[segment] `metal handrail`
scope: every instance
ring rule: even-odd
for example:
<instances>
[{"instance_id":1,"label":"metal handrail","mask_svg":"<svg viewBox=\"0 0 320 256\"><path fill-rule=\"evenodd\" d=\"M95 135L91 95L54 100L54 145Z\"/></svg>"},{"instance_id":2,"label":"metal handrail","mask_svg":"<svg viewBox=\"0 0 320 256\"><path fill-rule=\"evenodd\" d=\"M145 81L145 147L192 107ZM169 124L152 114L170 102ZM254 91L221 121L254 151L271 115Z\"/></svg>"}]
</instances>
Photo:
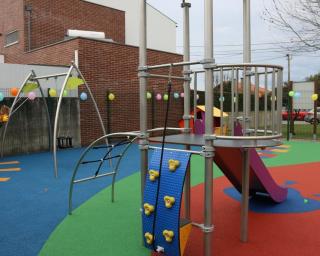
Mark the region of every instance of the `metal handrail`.
<instances>
[{"instance_id":1,"label":"metal handrail","mask_svg":"<svg viewBox=\"0 0 320 256\"><path fill-rule=\"evenodd\" d=\"M114 133L105 135L97 139L90 144L82 153L76 165L71 178L69 190L69 198L68 202L69 206L69 213L71 216L72 212L72 204L73 188L75 183L76 185L75 179L78 172L80 166L83 161L84 158L87 154L94 146L100 142L112 137L123 136L132 137L133 137L122 152L113 171L112 170L113 175L112 184L112 202L114 202L114 192L115 180L119 167L119 165L122 159L129 148L132 144L138 137L139 133L133 132L126 132L122 133ZM106 176L112 176L110 175L112 174L108 175L100 174L102 175L87 177L89 178L85 178L80 182L85 181L92 180L98 178Z\"/></svg>"}]
</instances>

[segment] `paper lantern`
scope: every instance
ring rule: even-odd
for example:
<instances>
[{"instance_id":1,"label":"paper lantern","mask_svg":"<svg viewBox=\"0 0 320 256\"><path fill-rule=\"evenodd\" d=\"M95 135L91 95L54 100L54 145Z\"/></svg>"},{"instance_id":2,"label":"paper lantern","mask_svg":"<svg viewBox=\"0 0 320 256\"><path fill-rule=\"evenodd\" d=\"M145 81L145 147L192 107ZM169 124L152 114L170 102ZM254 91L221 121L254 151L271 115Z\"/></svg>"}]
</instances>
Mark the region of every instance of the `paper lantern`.
<instances>
[{"instance_id":1,"label":"paper lantern","mask_svg":"<svg viewBox=\"0 0 320 256\"><path fill-rule=\"evenodd\" d=\"M169 95L168 94L164 94L163 99L164 101L168 101L169 97Z\"/></svg>"},{"instance_id":2,"label":"paper lantern","mask_svg":"<svg viewBox=\"0 0 320 256\"><path fill-rule=\"evenodd\" d=\"M16 96L17 96L19 91L18 88L15 87L10 89L10 94L15 97Z\"/></svg>"},{"instance_id":3,"label":"paper lantern","mask_svg":"<svg viewBox=\"0 0 320 256\"><path fill-rule=\"evenodd\" d=\"M157 101L158 100L161 100L162 98L162 96L159 92L156 96Z\"/></svg>"},{"instance_id":4,"label":"paper lantern","mask_svg":"<svg viewBox=\"0 0 320 256\"><path fill-rule=\"evenodd\" d=\"M110 101L114 101L115 99L115 95L112 93L111 92L108 96L108 98Z\"/></svg>"},{"instance_id":5,"label":"paper lantern","mask_svg":"<svg viewBox=\"0 0 320 256\"><path fill-rule=\"evenodd\" d=\"M180 95L181 98L184 98L184 94L183 91Z\"/></svg>"},{"instance_id":6,"label":"paper lantern","mask_svg":"<svg viewBox=\"0 0 320 256\"><path fill-rule=\"evenodd\" d=\"M88 98L87 93L83 92L80 94L80 98L82 101L86 101Z\"/></svg>"},{"instance_id":7,"label":"paper lantern","mask_svg":"<svg viewBox=\"0 0 320 256\"><path fill-rule=\"evenodd\" d=\"M78 88L79 86L84 84L84 81L81 79L77 77L69 77L68 82L67 80L66 88L69 90L73 90Z\"/></svg>"},{"instance_id":8,"label":"paper lantern","mask_svg":"<svg viewBox=\"0 0 320 256\"><path fill-rule=\"evenodd\" d=\"M301 93L300 92L296 92L294 96L295 98L299 98L301 95Z\"/></svg>"},{"instance_id":9,"label":"paper lantern","mask_svg":"<svg viewBox=\"0 0 320 256\"><path fill-rule=\"evenodd\" d=\"M27 83L26 83L22 90L22 92L27 94L28 93L32 91L33 91L38 88L38 84L34 82L29 82Z\"/></svg>"},{"instance_id":10,"label":"paper lantern","mask_svg":"<svg viewBox=\"0 0 320 256\"><path fill-rule=\"evenodd\" d=\"M224 102L225 100L224 96L221 96L219 99L220 102Z\"/></svg>"},{"instance_id":11,"label":"paper lantern","mask_svg":"<svg viewBox=\"0 0 320 256\"><path fill-rule=\"evenodd\" d=\"M289 93L288 93L290 97L292 97L296 94L295 93L294 91L289 91Z\"/></svg>"},{"instance_id":12,"label":"paper lantern","mask_svg":"<svg viewBox=\"0 0 320 256\"><path fill-rule=\"evenodd\" d=\"M147 99L151 99L152 98L152 94L149 92L147 92Z\"/></svg>"},{"instance_id":13,"label":"paper lantern","mask_svg":"<svg viewBox=\"0 0 320 256\"><path fill-rule=\"evenodd\" d=\"M198 93L197 95L197 99L198 101L200 97Z\"/></svg>"},{"instance_id":14,"label":"paper lantern","mask_svg":"<svg viewBox=\"0 0 320 256\"><path fill-rule=\"evenodd\" d=\"M313 94L311 97L312 101L317 101L318 99L318 94Z\"/></svg>"},{"instance_id":15,"label":"paper lantern","mask_svg":"<svg viewBox=\"0 0 320 256\"><path fill-rule=\"evenodd\" d=\"M50 98L51 97L56 97L57 95L57 91L56 90L51 88L49 91Z\"/></svg>"},{"instance_id":16,"label":"paper lantern","mask_svg":"<svg viewBox=\"0 0 320 256\"><path fill-rule=\"evenodd\" d=\"M4 96L2 92L0 92L0 101L1 103L4 99Z\"/></svg>"},{"instance_id":17,"label":"paper lantern","mask_svg":"<svg viewBox=\"0 0 320 256\"><path fill-rule=\"evenodd\" d=\"M179 99L180 96L179 93L175 92L177 93L174 93L174 97L175 99Z\"/></svg>"},{"instance_id":18,"label":"paper lantern","mask_svg":"<svg viewBox=\"0 0 320 256\"><path fill-rule=\"evenodd\" d=\"M29 100L33 101L34 99L35 101L36 96L35 92L29 92L27 96Z\"/></svg>"}]
</instances>

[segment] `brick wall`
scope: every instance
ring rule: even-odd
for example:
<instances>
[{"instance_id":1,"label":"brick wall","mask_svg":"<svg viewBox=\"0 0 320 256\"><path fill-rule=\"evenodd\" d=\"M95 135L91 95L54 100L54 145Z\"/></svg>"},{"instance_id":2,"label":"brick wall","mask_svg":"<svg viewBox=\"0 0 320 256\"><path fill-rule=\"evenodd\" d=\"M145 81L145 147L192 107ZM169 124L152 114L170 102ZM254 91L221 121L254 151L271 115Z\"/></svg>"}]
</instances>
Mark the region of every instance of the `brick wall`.
<instances>
[{"instance_id":1,"label":"brick wall","mask_svg":"<svg viewBox=\"0 0 320 256\"><path fill-rule=\"evenodd\" d=\"M24 12L23 0L0 0L0 35L1 33L0 40L0 54L13 54L24 49L24 22L23 18ZM14 31L18 29L19 37L19 44L14 45L4 49L5 43L5 35L10 32Z\"/></svg>"},{"instance_id":2,"label":"brick wall","mask_svg":"<svg viewBox=\"0 0 320 256\"><path fill-rule=\"evenodd\" d=\"M54 0L24 0L26 5L32 5L32 28L31 39L32 49L37 48L63 40L68 29L86 30L93 31L105 32L107 38L113 39L115 42L125 43L125 12L79 0ZM25 12L25 27L26 35L25 39L27 43L27 32L28 16Z\"/></svg>"},{"instance_id":3,"label":"brick wall","mask_svg":"<svg viewBox=\"0 0 320 256\"><path fill-rule=\"evenodd\" d=\"M80 67L94 94L102 113L103 120L105 125L110 130L107 132L130 131L139 130L139 83L137 75L138 59L138 48L119 44L107 43L91 40L81 40L79 48L80 60ZM82 142L86 144L101 135L101 130L92 106L90 101L80 103L81 113L81 132ZM157 51L148 50L148 65L183 61L181 55ZM183 114L183 100L174 100L172 96L170 114L169 125L176 127ZM155 101L155 127L163 127L166 101ZM151 92L154 90L157 94L166 92L167 86L167 80L157 80L151 79L147 90ZM151 129L152 122L151 99L148 103L148 125ZM183 91L181 82L173 82L173 91ZM111 102L107 102L107 91L114 93L117 98ZM174 73L181 76L181 69L176 69ZM163 71L168 73L168 70Z\"/></svg>"}]
</instances>

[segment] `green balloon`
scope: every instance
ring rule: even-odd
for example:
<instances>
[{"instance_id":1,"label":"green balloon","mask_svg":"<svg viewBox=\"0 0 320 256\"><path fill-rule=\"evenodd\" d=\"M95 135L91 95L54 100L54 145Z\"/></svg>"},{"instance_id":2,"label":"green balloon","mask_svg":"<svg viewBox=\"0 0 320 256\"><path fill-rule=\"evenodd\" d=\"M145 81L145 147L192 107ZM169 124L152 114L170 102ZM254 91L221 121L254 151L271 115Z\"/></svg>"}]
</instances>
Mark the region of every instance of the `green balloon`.
<instances>
[{"instance_id":1,"label":"green balloon","mask_svg":"<svg viewBox=\"0 0 320 256\"><path fill-rule=\"evenodd\" d=\"M151 99L152 98L152 94L149 92L147 92L147 99Z\"/></svg>"},{"instance_id":2,"label":"green balloon","mask_svg":"<svg viewBox=\"0 0 320 256\"><path fill-rule=\"evenodd\" d=\"M289 94L290 97L292 97L296 94L295 93L294 91L290 91Z\"/></svg>"},{"instance_id":3,"label":"green balloon","mask_svg":"<svg viewBox=\"0 0 320 256\"><path fill-rule=\"evenodd\" d=\"M66 90L64 90L63 95L65 97L69 96L68 95L68 91Z\"/></svg>"},{"instance_id":4,"label":"green balloon","mask_svg":"<svg viewBox=\"0 0 320 256\"><path fill-rule=\"evenodd\" d=\"M165 100L163 101L168 101L169 97L168 94L164 94L163 99Z\"/></svg>"}]
</instances>

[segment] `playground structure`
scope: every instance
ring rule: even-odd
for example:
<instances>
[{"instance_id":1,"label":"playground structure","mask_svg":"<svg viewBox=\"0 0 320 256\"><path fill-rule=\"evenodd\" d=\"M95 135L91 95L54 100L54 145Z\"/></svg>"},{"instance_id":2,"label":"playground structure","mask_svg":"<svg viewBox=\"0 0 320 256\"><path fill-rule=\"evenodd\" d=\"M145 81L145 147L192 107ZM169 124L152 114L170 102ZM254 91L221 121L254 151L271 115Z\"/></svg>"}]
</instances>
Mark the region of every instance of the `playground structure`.
<instances>
[{"instance_id":1,"label":"playground structure","mask_svg":"<svg viewBox=\"0 0 320 256\"><path fill-rule=\"evenodd\" d=\"M248 242L248 218L249 196L268 195L273 202L280 203L287 198L287 189L276 184L255 149L282 145L282 111L283 67L275 65L251 63L250 50L250 1L244 1L244 64L216 64L213 55L213 0L205 0L205 55L203 60L190 62L189 15L190 3L182 2L184 17L184 62L147 66L146 23L146 0L140 0L140 59L139 68L140 90L140 131L106 135L93 142L84 152L77 164L70 184L69 199L69 214L72 214L72 202L73 186L78 183L112 175L112 202L114 198L114 187L119 164L127 148L126 146L120 154L110 155L119 144L97 146L106 138L124 136L129 147L134 140L138 139L141 156L141 205L144 245L151 250L170 256L183 255L188 238L192 226L200 228L204 235L204 255L212 256L212 236L214 229L212 216L213 200L213 160L217 164L236 189L242 194L240 238L242 242ZM164 127L148 129L147 122L147 84L149 78L168 79L167 103L166 118ZM204 223L194 223L191 219L190 196L191 189L189 161L193 154L202 156L205 162L204 195ZM205 105L201 110L205 110L204 123L204 131L194 134L189 124L192 117L190 113L190 90L191 74L205 73ZM184 103L183 128L172 128L166 126L170 109L171 87L175 80L183 82ZM223 100L220 100L219 114L214 115L213 90L214 79L220 82L219 99L224 97L224 84L228 77L231 84L231 96L230 131L220 132L226 127ZM94 175L86 178L75 179L80 165L101 162ZM102 159L95 160L84 160L88 153L98 148L107 149ZM117 157L116 167L110 171L99 174L103 163ZM264 124L259 126L259 111L263 107L265 115L270 114L271 120L264 119ZM270 95L264 94L263 106L260 106L260 87L271 91ZM238 85L240 81L243 86L242 108L240 110ZM173 69L183 68L183 76L172 76ZM178 148L165 148L165 143L182 145L184 149ZM221 130L215 129L214 117L219 118ZM203 65L203 70L191 70L193 65ZM161 131L163 135L159 137L152 137L152 133ZM150 163L148 162L150 149L154 151ZM251 93L254 88L254 102L251 102ZM161 143L162 147L154 146L149 143ZM167 131L177 132L177 134L167 135ZM184 201L184 211L181 215L182 201ZM196 146L197 150L191 150L191 146Z\"/></svg>"},{"instance_id":2,"label":"playground structure","mask_svg":"<svg viewBox=\"0 0 320 256\"><path fill-rule=\"evenodd\" d=\"M65 96L65 91L68 89L72 90L74 89L78 89L78 86L83 85L85 86L91 98L94 105L95 110L98 116L104 136L106 134L101 115L96 102L90 88L79 69L73 62L67 72L56 74L52 74L41 76L36 75L35 71L31 71L27 76L21 85L15 96L14 100L8 114L7 120L4 125L4 129L2 134L1 149L1 155L3 158L4 145L6 137L7 130L9 126L11 117L29 100L31 100L30 93L37 89L39 90L42 99L45 107L48 125L48 133L49 143L48 148L53 151L54 169L54 175L57 179L58 175L57 144L58 134L58 128L60 111L63 97ZM52 127L50 119L49 111L44 92L41 86L41 80L56 79L60 77L65 78L61 88L58 98L57 106L55 116L53 130L52 134ZM57 90L52 90L54 91L49 90L50 97L57 97ZM27 93L28 93L26 98L22 97ZM35 94L31 96L34 100Z\"/></svg>"},{"instance_id":3,"label":"playground structure","mask_svg":"<svg viewBox=\"0 0 320 256\"><path fill-rule=\"evenodd\" d=\"M204 46L205 50L204 60L198 61L190 61L189 11L191 4L183 1L182 5L184 17L184 61L180 63L171 63L151 66L147 66L146 17L146 0L140 0L140 59L139 66L140 88L140 142L141 156L141 178L142 206L145 210L142 214L143 221L145 246L153 250L170 255L181 255L180 235L177 224L180 219L180 214L168 214L178 210L163 209L162 187L165 182L169 183L176 177L167 178L167 154L182 151L189 154L198 154L203 156L205 160L204 224L192 224L201 228L204 234L204 256L212 255L212 233L214 229L212 216L213 186L213 161L217 162L220 167L242 195L241 220L241 241L246 242L248 238L248 210L249 196L258 193L268 193L275 202L285 201L287 190L277 186L268 173L263 163L256 154L255 148L280 145L282 119L281 115L282 101L283 78L282 74L283 68L279 66L266 64L252 64L250 50L250 1L244 0L244 63L220 65L215 63L213 52L213 0L204 0L205 36ZM182 134L166 136L167 127L163 127L163 137L150 137L147 127L147 113L146 90L148 78L158 78L168 77L169 88L172 79L184 80L184 128ZM190 113L190 76L193 71L189 67L199 64L203 66L203 70L198 71L205 73L205 134L201 135L191 134L189 123L191 118ZM231 135L218 135L214 133L213 120L213 83L214 77L218 77L220 81L220 98L223 97L223 83L226 77L231 77L231 96L233 100L231 108ZM153 161L148 166L148 150L156 147L149 146L149 142L158 142L183 145L185 150L178 150L173 148L164 150L163 145L159 164L155 167ZM271 122L264 121L264 127L258 127L259 90L262 79L266 90L271 88L271 99L265 93L264 109L265 113L271 111ZM183 174L175 182L184 181L184 218L190 221L190 169L185 166ZM241 115L239 107L239 98L237 85L240 79L243 84L243 107ZM183 67L183 77L173 77L171 74L174 67ZM176 199L182 196L182 186L178 185L179 189L168 196ZM251 108L251 84L254 80L254 110L252 115ZM163 70L169 68L168 75L162 75L149 73L158 69ZM221 101L220 109L221 127L223 127L223 102ZM191 146L202 146L202 151L191 151ZM180 200L172 206L180 210ZM157 170L157 182L151 182ZM268 100L271 100L271 110L268 110ZM230 161L230 157L236 158L236 161ZM148 196L157 198L155 200L149 199ZM156 187L151 191L149 186ZM153 217L152 225L149 223ZM184 164L189 161L184 159ZM154 204L147 202L151 200ZM235 166L229 162L234 162Z\"/></svg>"}]
</instances>

